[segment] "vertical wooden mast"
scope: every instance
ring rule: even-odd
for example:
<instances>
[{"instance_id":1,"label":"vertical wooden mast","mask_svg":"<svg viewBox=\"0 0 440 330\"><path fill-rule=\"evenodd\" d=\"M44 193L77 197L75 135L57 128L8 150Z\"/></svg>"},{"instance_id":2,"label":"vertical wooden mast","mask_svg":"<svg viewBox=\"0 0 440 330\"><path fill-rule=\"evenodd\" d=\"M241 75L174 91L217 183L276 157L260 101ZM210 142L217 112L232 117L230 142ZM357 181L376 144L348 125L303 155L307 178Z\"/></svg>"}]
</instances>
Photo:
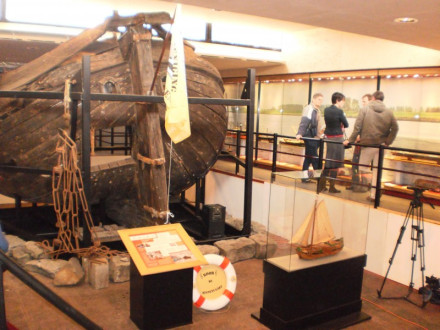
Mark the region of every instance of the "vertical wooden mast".
<instances>
[{"instance_id":1,"label":"vertical wooden mast","mask_svg":"<svg viewBox=\"0 0 440 330\"><path fill-rule=\"evenodd\" d=\"M161 224L166 220L166 214L168 210L165 162L159 115L157 104L151 104L137 103L135 106L136 116L134 140L132 155L136 161L136 176L138 183L138 195L143 207L150 215L154 223ZM121 48L128 51L126 54L131 72L134 93L142 95L149 95L154 73L152 54L151 31L144 29L142 23L129 27L129 31L121 44ZM128 49L123 46L129 45ZM156 92L153 87L152 93Z\"/></svg>"}]
</instances>

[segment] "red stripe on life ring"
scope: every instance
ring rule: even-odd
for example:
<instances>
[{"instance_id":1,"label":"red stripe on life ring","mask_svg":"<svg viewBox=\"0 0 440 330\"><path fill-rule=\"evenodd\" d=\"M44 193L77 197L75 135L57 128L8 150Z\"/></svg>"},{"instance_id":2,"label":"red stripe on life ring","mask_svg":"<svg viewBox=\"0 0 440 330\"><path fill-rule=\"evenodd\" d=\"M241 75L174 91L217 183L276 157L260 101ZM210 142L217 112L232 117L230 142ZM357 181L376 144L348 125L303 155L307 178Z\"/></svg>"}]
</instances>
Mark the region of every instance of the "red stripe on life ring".
<instances>
[{"instance_id":1,"label":"red stripe on life ring","mask_svg":"<svg viewBox=\"0 0 440 330\"><path fill-rule=\"evenodd\" d=\"M223 294L224 295L230 300L232 300L233 296L234 298L234 293L233 293L230 291L226 289Z\"/></svg>"},{"instance_id":2,"label":"red stripe on life ring","mask_svg":"<svg viewBox=\"0 0 440 330\"><path fill-rule=\"evenodd\" d=\"M201 269L201 266L196 266L195 268L194 266L194 270L197 274Z\"/></svg>"},{"instance_id":3,"label":"red stripe on life ring","mask_svg":"<svg viewBox=\"0 0 440 330\"><path fill-rule=\"evenodd\" d=\"M229 264L229 259L225 257L222 262L219 266L220 268L225 269Z\"/></svg>"},{"instance_id":4,"label":"red stripe on life ring","mask_svg":"<svg viewBox=\"0 0 440 330\"><path fill-rule=\"evenodd\" d=\"M205 298L204 297L200 295L199 299L194 303L195 306L199 308L202 306L205 301Z\"/></svg>"}]
</instances>

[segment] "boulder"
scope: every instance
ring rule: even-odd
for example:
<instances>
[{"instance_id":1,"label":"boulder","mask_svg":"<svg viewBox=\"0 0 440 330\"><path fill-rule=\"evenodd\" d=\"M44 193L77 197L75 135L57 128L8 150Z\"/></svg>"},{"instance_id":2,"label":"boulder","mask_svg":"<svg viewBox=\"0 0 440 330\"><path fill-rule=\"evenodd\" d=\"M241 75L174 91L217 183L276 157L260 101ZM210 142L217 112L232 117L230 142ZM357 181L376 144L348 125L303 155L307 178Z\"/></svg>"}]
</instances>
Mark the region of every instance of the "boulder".
<instances>
[{"instance_id":1,"label":"boulder","mask_svg":"<svg viewBox=\"0 0 440 330\"><path fill-rule=\"evenodd\" d=\"M6 240L8 241L9 247L7 255L10 256L13 254L11 253L14 248L20 246L24 246L26 242L20 238L14 235L5 235Z\"/></svg>"},{"instance_id":2,"label":"boulder","mask_svg":"<svg viewBox=\"0 0 440 330\"><path fill-rule=\"evenodd\" d=\"M29 271L34 272L41 274L50 278L54 278L56 273L69 262L65 261L67 260L61 260L41 259L39 260L32 260L28 262L25 264L25 268Z\"/></svg>"},{"instance_id":3,"label":"boulder","mask_svg":"<svg viewBox=\"0 0 440 330\"><path fill-rule=\"evenodd\" d=\"M84 272L77 258L71 258L66 265L61 268L55 275L53 283L56 286L72 286L76 285L81 282L84 277Z\"/></svg>"},{"instance_id":4,"label":"boulder","mask_svg":"<svg viewBox=\"0 0 440 330\"><path fill-rule=\"evenodd\" d=\"M210 254L220 254L220 250L216 246L210 245L197 245L198 248L203 255Z\"/></svg>"},{"instance_id":5,"label":"boulder","mask_svg":"<svg viewBox=\"0 0 440 330\"><path fill-rule=\"evenodd\" d=\"M225 240L214 243L215 246L219 248L220 254L226 256L232 263L244 260L253 258L255 255L255 242L248 238L243 237L233 240Z\"/></svg>"},{"instance_id":6,"label":"boulder","mask_svg":"<svg viewBox=\"0 0 440 330\"><path fill-rule=\"evenodd\" d=\"M88 260L90 263L88 276L90 285L95 289L99 289L108 287L109 283L109 264L107 258L96 258Z\"/></svg>"},{"instance_id":7,"label":"boulder","mask_svg":"<svg viewBox=\"0 0 440 330\"><path fill-rule=\"evenodd\" d=\"M110 259L109 267L110 275L110 279L111 281L116 283L125 282L130 280L130 260L128 256L124 255L115 255L117 256L112 256Z\"/></svg>"},{"instance_id":8,"label":"boulder","mask_svg":"<svg viewBox=\"0 0 440 330\"><path fill-rule=\"evenodd\" d=\"M277 245L275 241L271 238L270 237L268 238L266 234L257 234L249 237L249 239L253 240L255 243L255 258L261 259L268 258L269 258L274 255L277 249Z\"/></svg>"},{"instance_id":9,"label":"boulder","mask_svg":"<svg viewBox=\"0 0 440 330\"><path fill-rule=\"evenodd\" d=\"M44 249L41 245L42 244L33 241L29 241L25 243L25 248L29 254L30 254L33 259L46 259L49 257Z\"/></svg>"},{"instance_id":10,"label":"boulder","mask_svg":"<svg viewBox=\"0 0 440 330\"><path fill-rule=\"evenodd\" d=\"M31 255L29 254L24 245L19 245L21 246L16 246L13 248L8 250L8 253L9 251L11 257L19 264L23 266L32 259Z\"/></svg>"}]
</instances>

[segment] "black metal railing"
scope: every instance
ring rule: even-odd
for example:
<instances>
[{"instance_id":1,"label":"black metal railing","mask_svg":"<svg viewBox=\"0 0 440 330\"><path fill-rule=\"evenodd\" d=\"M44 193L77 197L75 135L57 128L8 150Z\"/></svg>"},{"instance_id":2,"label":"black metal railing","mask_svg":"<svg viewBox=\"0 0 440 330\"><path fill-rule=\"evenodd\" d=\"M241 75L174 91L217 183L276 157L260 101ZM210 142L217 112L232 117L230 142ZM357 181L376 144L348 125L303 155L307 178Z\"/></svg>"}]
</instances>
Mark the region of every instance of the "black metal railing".
<instances>
[{"instance_id":1,"label":"black metal railing","mask_svg":"<svg viewBox=\"0 0 440 330\"><path fill-rule=\"evenodd\" d=\"M371 182L371 188L376 188L375 197L375 207L377 208L380 204L380 198L384 189L381 184L384 171L396 172L404 174L411 174L411 175L440 180L440 176L432 175L424 173L411 171L407 171L400 169L384 167L385 151L398 152L407 152L417 154L436 156L440 156L440 152L436 152L423 150L393 147L382 145L369 145L352 143L350 146L359 146L379 149L378 166L367 165L345 160L343 161L332 159L326 159L324 156L324 145L327 143L341 144L341 142L332 141L325 139L307 138L303 136L302 140L312 140L319 141L320 144L318 157L305 155L303 153L299 153L280 151L278 147L281 139L296 139L292 136L282 135L275 133L255 133L254 148L254 155L253 159L255 166L259 166L258 157L260 151L266 151L272 153L271 158L271 167L270 165L271 172L276 172L280 169L277 166L278 155L282 154L304 158L309 157L318 159L318 169L322 168L322 164L326 161L330 161L347 165L370 168L374 168L377 172L376 182ZM228 130L228 136L236 140L231 142L225 142L224 145L233 151L238 159L241 155L241 149L245 147L241 145L242 136L245 136L246 131L242 130ZM258 144L262 137L272 143L272 149L262 148ZM238 162L235 169L238 170ZM240 159L235 160L237 163Z\"/></svg>"}]
</instances>

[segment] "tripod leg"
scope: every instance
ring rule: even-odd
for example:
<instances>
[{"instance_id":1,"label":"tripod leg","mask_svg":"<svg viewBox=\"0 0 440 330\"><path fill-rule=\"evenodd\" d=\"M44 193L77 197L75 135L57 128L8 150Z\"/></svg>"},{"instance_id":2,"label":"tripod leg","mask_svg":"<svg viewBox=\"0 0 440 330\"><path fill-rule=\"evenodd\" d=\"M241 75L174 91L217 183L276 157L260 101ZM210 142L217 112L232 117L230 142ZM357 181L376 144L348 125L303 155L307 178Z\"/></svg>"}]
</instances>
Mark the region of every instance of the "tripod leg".
<instances>
[{"instance_id":1,"label":"tripod leg","mask_svg":"<svg viewBox=\"0 0 440 330\"><path fill-rule=\"evenodd\" d=\"M408 209L402 226L400 229L400 233L398 238L392 255L390 259L389 260L389 265L385 276L382 284L380 290L377 290L378 296L380 298L381 298L382 292L389 273L394 259L399 245L400 245L406 229L408 222L410 218L413 218L414 208L413 204L411 203Z\"/></svg>"}]
</instances>

